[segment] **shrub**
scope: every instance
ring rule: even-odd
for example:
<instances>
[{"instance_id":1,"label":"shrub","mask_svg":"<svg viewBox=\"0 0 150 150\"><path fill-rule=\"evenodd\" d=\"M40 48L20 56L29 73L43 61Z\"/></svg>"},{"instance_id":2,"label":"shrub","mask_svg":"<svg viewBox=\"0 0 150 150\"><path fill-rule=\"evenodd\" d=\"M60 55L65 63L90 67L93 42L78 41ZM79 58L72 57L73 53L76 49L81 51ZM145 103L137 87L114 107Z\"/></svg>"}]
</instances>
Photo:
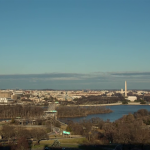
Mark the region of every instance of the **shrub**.
<instances>
[{"instance_id":1,"label":"shrub","mask_svg":"<svg viewBox=\"0 0 150 150\"><path fill-rule=\"evenodd\" d=\"M128 104L128 101L124 100L126 101L122 101L122 104Z\"/></svg>"},{"instance_id":2,"label":"shrub","mask_svg":"<svg viewBox=\"0 0 150 150\"><path fill-rule=\"evenodd\" d=\"M140 104L145 104L147 103L143 100L141 100Z\"/></svg>"}]
</instances>

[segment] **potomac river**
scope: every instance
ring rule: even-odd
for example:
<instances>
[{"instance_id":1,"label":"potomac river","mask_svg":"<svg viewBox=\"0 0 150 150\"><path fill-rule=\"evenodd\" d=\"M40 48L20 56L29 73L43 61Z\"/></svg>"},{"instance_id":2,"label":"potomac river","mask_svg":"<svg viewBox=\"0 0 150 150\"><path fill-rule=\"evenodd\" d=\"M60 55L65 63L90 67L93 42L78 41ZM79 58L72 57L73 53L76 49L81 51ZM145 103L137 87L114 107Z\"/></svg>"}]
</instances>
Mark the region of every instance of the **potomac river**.
<instances>
[{"instance_id":1,"label":"potomac river","mask_svg":"<svg viewBox=\"0 0 150 150\"><path fill-rule=\"evenodd\" d=\"M66 120L71 120L75 122L78 122L84 119L89 119L93 118L98 117L104 120L110 119L109 120L112 122L120 118L124 115L126 115L130 113L132 113L132 114L140 109L148 109L146 110L150 111L150 105L114 105L110 106L106 106L106 107L111 109L113 111L112 113L104 114L95 114L89 115L85 117L71 118L59 118L59 120L65 123L68 121Z\"/></svg>"}]
</instances>

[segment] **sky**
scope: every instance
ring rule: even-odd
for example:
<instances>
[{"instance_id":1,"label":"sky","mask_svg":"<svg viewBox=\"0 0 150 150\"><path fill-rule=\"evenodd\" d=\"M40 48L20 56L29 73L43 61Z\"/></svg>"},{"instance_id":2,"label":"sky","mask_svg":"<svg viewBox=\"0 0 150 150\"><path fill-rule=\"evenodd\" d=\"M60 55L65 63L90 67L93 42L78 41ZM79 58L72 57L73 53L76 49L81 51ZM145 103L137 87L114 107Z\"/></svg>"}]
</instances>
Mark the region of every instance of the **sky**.
<instances>
[{"instance_id":1,"label":"sky","mask_svg":"<svg viewBox=\"0 0 150 150\"><path fill-rule=\"evenodd\" d=\"M41 89L45 88L56 89L117 89L124 88L124 81L127 81L129 89L150 89L150 62L149 58L150 54L150 1L148 0L74 0L4 0L0 0L0 89L13 89L17 88L22 89Z\"/></svg>"}]
</instances>

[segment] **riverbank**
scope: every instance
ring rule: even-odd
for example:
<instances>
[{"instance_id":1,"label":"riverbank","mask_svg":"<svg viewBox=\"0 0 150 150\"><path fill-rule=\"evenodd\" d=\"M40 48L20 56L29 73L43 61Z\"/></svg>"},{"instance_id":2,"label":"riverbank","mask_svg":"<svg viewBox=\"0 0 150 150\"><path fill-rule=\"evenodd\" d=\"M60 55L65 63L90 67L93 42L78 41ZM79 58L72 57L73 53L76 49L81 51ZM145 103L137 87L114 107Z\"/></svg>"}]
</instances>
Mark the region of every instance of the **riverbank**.
<instances>
[{"instance_id":1,"label":"riverbank","mask_svg":"<svg viewBox=\"0 0 150 150\"><path fill-rule=\"evenodd\" d=\"M83 105L77 105L82 107L83 106L111 106L124 105L150 105L148 104L140 104L140 102L129 102L128 104L116 103L102 104L97 104ZM66 105L69 106L71 105Z\"/></svg>"},{"instance_id":2,"label":"riverbank","mask_svg":"<svg viewBox=\"0 0 150 150\"><path fill-rule=\"evenodd\" d=\"M71 116L59 117L57 117L62 119L65 118L73 118L84 117L88 117L86 116L91 115L104 114L108 114L113 112L112 110L111 112L103 113L93 113L81 115Z\"/></svg>"},{"instance_id":3,"label":"riverbank","mask_svg":"<svg viewBox=\"0 0 150 150\"><path fill-rule=\"evenodd\" d=\"M130 113L131 114L135 114L133 113L141 109L148 109L146 110L150 111L150 105L113 105L111 106L104 106L108 108L109 108L114 112L110 113L102 114L98 114L88 115L84 117L71 118L67 117L69 118L63 118L61 119L60 117L60 121L65 122L63 123L67 123L67 120L71 120L75 122L79 122L83 120L90 120L92 118L100 118L104 120L105 122L108 118L110 121L111 122L113 122L118 119Z\"/></svg>"},{"instance_id":4,"label":"riverbank","mask_svg":"<svg viewBox=\"0 0 150 150\"><path fill-rule=\"evenodd\" d=\"M57 110L58 114L57 112L57 117L60 118L73 118L80 117L84 117L88 115L97 114L104 114L114 112L110 109L105 107L95 106L86 107L76 106L60 106L62 107L58 107Z\"/></svg>"}]
</instances>

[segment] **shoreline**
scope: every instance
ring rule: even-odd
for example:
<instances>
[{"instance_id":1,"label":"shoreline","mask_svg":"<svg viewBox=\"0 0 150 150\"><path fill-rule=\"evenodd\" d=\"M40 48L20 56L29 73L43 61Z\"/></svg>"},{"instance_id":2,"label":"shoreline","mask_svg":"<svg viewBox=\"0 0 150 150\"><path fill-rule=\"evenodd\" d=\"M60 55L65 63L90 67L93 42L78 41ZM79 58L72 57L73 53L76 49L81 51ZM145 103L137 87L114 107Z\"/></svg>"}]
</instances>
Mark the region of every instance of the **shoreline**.
<instances>
[{"instance_id":1,"label":"shoreline","mask_svg":"<svg viewBox=\"0 0 150 150\"><path fill-rule=\"evenodd\" d=\"M127 104L117 103L103 104L95 104L81 105L66 105L69 106L112 106L125 105L150 105L148 104L140 104L140 102L130 102Z\"/></svg>"},{"instance_id":2,"label":"shoreline","mask_svg":"<svg viewBox=\"0 0 150 150\"><path fill-rule=\"evenodd\" d=\"M61 118L76 118L85 117L89 115L98 114L108 114L113 112L112 110L111 112L105 113L91 113L84 115L71 116L59 117L58 116L59 120Z\"/></svg>"}]
</instances>

